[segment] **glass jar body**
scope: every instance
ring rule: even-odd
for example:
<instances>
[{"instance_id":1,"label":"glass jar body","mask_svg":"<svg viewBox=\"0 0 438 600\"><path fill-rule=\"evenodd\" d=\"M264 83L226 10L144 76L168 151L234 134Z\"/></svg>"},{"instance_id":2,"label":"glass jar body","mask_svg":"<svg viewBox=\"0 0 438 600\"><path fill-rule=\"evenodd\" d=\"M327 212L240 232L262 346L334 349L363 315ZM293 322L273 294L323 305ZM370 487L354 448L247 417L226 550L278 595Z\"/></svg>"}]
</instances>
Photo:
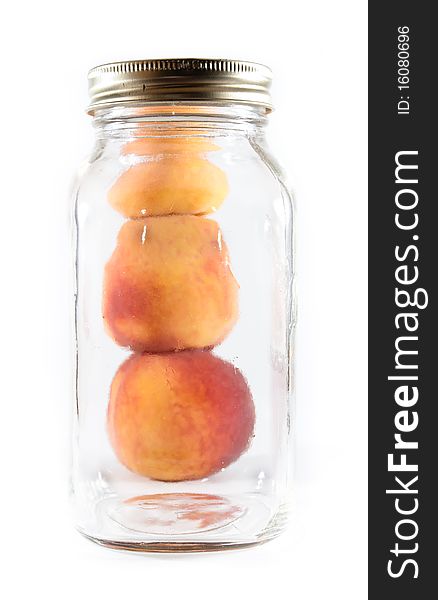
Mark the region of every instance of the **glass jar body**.
<instances>
[{"instance_id":1,"label":"glass jar body","mask_svg":"<svg viewBox=\"0 0 438 600\"><path fill-rule=\"evenodd\" d=\"M280 175L268 157L259 115L245 108L199 109L168 105L150 111L144 107L106 111L96 118L98 139L93 154L78 179L74 197L76 232L75 257L76 393L73 448L72 493L77 527L84 535L107 546L146 551L202 551L250 545L275 537L285 526L290 485L290 441L293 317L292 204Z\"/></svg>"}]
</instances>

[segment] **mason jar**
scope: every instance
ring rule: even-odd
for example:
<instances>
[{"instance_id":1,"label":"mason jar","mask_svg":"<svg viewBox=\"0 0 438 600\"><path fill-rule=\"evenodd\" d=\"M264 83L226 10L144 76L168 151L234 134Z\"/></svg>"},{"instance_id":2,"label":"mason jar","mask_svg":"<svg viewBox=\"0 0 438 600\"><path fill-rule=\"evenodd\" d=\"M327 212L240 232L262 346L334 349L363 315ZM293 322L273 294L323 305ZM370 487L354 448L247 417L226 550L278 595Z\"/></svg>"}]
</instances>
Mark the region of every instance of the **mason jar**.
<instances>
[{"instance_id":1,"label":"mason jar","mask_svg":"<svg viewBox=\"0 0 438 600\"><path fill-rule=\"evenodd\" d=\"M277 536L285 527L290 493L292 370L292 343L294 330L292 203L282 175L265 142L265 127L272 108L270 95L271 71L263 65L232 60L176 59L111 63L92 69L89 74L90 107L97 141L74 186L75 258L75 388L72 475L72 495L77 529L86 537L108 547L139 551L207 551L254 545Z\"/></svg>"}]
</instances>

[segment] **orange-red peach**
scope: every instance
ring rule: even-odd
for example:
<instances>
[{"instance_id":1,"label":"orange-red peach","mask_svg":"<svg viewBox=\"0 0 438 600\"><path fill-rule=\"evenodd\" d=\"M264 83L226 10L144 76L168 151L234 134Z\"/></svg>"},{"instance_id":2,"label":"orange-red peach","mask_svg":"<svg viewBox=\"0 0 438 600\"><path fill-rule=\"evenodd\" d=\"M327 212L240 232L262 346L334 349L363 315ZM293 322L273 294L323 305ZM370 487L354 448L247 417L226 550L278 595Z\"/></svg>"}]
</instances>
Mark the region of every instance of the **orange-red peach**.
<instances>
[{"instance_id":1,"label":"orange-red peach","mask_svg":"<svg viewBox=\"0 0 438 600\"><path fill-rule=\"evenodd\" d=\"M233 365L220 359L209 352L200 350L177 353L132 355L119 369L112 382L108 412L108 430L111 443L118 458L122 464L135 473L162 481L177 481L198 479L207 477L234 462L247 448L253 433L255 414L251 393L244 377Z\"/></svg>"},{"instance_id":2,"label":"orange-red peach","mask_svg":"<svg viewBox=\"0 0 438 600\"><path fill-rule=\"evenodd\" d=\"M192 348L211 347L221 342L232 328L238 316L238 285L230 269L228 251L217 222L205 218L187 215L183 216L153 217L129 221L124 224L119 233L117 246L105 268L103 302L103 315L106 329L117 343L137 351L159 352Z\"/></svg>"},{"instance_id":3,"label":"orange-red peach","mask_svg":"<svg viewBox=\"0 0 438 600\"><path fill-rule=\"evenodd\" d=\"M108 200L113 208L129 218L174 214L188 214L201 215L215 211L223 202L228 192L228 183L224 171L205 157L204 153L218 148L205 138L175 137L177 138L139 138L122 146L122 154L133 154L144 159L131 166L120 175L109 191Z\"/></svg>"}]
</instances>

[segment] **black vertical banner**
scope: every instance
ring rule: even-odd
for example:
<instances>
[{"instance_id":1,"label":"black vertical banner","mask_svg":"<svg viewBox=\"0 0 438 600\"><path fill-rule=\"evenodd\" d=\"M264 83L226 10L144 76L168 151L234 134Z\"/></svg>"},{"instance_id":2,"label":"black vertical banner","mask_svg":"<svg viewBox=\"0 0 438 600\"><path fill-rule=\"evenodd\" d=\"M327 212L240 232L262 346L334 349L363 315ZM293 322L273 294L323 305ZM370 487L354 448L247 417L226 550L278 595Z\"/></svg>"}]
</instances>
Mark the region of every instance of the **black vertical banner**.
<instances>
[{"instance_id":1,"label":"black vertical banner","mask_svg":"<svg viewBox=\"0 0 438 600\"><path fill-rule=\"evenodd\" d=\"M371 0L369 4L369 598L419 599L437 597L435 579L438 569L436 545L438 541L438 306L437 298L438 250L438 157L433 141L438 137L436 85L436 66L438 55L438 26L433 14L436 8L434 2L379 1Z\"/></svg>"}]
</instances>

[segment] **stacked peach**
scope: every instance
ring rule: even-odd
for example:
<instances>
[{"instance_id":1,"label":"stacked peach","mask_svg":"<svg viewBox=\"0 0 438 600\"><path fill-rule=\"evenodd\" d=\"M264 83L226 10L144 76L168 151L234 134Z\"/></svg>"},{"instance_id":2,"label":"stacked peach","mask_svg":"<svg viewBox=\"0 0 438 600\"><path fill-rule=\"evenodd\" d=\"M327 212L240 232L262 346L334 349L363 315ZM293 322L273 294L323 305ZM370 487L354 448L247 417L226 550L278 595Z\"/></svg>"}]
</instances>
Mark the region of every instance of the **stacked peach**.
<instances>
[{"instance_id":1,"label":"stacked peach","mask_svg":"<svg viewBox=\"0 0 438 600\"><path fill-rule=\"evenodd\" d=\"M237 300L238 285L229 267L228 251L217 224L211 220L190 215L172 215L164 217L149 217L128 221L123 225L119 234L117 246L105 269L105 285L103 301L103 312L107 330L117 343L137 351L160 352L214 346L224 339L236 320L238 311Z\"/></svg>"},{"instance_id":2,"label":"stacked peach","mask_svg":"<svg viewBox=\"0 0 438 600\"><path fill-rule=\"evenodd\" d=\"M238 316L238 285L231 271L227 246L216 222L202 216L217 209L223 202L228 190L226 175L204 155L218 147L200 138L139 138L123 147L123 154L134 154L137 161L119 177L109 192L109 203L128 219L121 228L115 249L105 268L103 299L103 316L106 330L117 344L131 348L135 353L119 368L112 383L108 413L109 436L118 459L129 469L139 474L163 481L179 481L206 477L235 461L248 446L253 431L255 416L251 394L243 375L230 364L213 355L210 350L222 341L231 330Z\"/></svg>"},{"instance_id":3,"label":"stacked peach","mask_svg":"<svg viewBox=\"0 0 438 600\"><path fill-rule=\"evenodd\" d=\"M178 138L139 138L125 145L121 152L126 155L132 155L142 159L126 170L118 179L109 192L108 198L111 205L127 218L175 214L185 214L202 215L215 211L222 203L228 191L228 183L224 172L206 158L204 154L218 149L218 147L202 138L176 137Z\"/></svg>"}]
</instances>

